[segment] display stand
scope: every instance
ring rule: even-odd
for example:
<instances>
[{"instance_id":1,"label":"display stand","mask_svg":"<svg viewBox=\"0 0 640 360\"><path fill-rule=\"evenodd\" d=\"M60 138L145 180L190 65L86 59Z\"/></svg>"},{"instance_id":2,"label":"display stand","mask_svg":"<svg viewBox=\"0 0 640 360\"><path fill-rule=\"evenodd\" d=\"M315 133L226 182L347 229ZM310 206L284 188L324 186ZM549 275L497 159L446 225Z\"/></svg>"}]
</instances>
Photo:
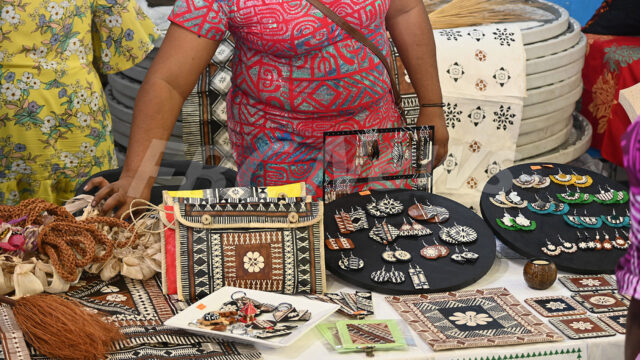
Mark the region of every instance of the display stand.
<instances>
[{"instance_id":1,"label":"display stand","mask_svg":"<svg viewBox=\"0 0 640 360\"><path fill-rule=\"evenodd\" d=\"M323 199L326 203L330 202L341 196L370 189L394 189L403 188L431 192L432 186L433 152L434 126L410 126L409 127L377 129L324 132L323 137L323 182L324 186Z\"/></svg>"},{"instance_id":2,"label":"display stand","mask_svg":"<svg viewBox=\"0 0 640 360\"><path fill-rule=\"evenodd\" d=\"M476 241L465 245L468 250L478 253L479 257L475 263L460 264L452 261L451 255L456 253L456 246L443 243L438 236L440 229L439 224L418 221L432 231L431 235L416 237L400 237L392 243L411 254L412 258L411 262L390 264L382 259L381 255L386 246L369 238L369 231L375 224L375 220L382 222L381 218L366 217L370 228L361 230L343 236L352 240L355 246L354 250L330 250L325 248L326 267L337 277L353 285L385 294L409 294L451 291L463 288L482 278L490 270L495 258L495 243L493 234L480 217L462 205L444 197L419 191L399 190L391 191L372 191L370 195L352 194L343 197L325 206L325 233L335 237L339 232L334 216L341 209L348 211L356 207L364 208L372 198L381 199L387 195L393 199L401 201L404 205L403 213L385 218L388 223L398 228L403 224L403 217L410 221L406 210L417 201L421 203L428 201L431 205L444 207L449 211L450 217L442 226L450 227L455 224L469 226L477 232L478 237ZM392 266L406 275L406 281L400 284L384 283L375 283L369 278L372 272L382 269L384 265L388 271ZM429 245L434 245L434 238L442 245L447 245L451 251L449 256L433 260L428 260L420 255L420 250L425 246L422 241ZM429 284L429 289L415 289L408 273L410 268L409 264L418 265L424 272ZM338 266L342 254L349 256L351 252L364 261L364 267L356 271L345 271ZM461 253L464 249L458 245L458 249Z\"/></svg>"},{"instance_id":3,"label":"display stand","mask_svg":"<svg viewBox=\"0 0 640 360\"><path fill-rule=\"evenodd\" d=\"M558 235L567 242L578 243L578 231L582 234L587 233L594 239L597 231L602 241L605 237L603 231L614 241L616 229L605 224L598 228L590 228L578 229L567 224L562 215L544 214L537 214L526 208L501 208L490 202L490 198L504 189L508 194L510 189L517 192L523 200L536 202L535 194L547 202L547 194L559 202L555 194L576 190L575 186L562 186L553 182L546 188L520 188L511 181L523 174L537 174L546 177L560 173L569 174L589 175L593 180L593 185L579 189L581 193L600 194L599 187L605 191L609 188L618 191L629 191L620 184L597 173L584 169L556 163L529 163L511 167L500 172L489 179L483 190L480 204L483 217L500 240L514 251L527 258L546 257L555 263L558 269L579 274L613 273L620 258L627 251L614 248L610 250L578 250L572 254L563 252L556 256L549 256L541 250L547 239L557 246L561 245ZM611 215L614 210L617 215L626 216L629 203L604 205L594 201L588 204L568 204L570 209L567 215L573 215L575 210L578 215L588 214L593 216L600 215ZM503 217L505 210L515 218L520 210L526 218L536 222L536 228L532 231L514 231L505 229L499 226L496 220ZM617 229L619 234L630 229L622 227ZM541 168L532 170L532 166Z\"/></svg>"}]
</instances>

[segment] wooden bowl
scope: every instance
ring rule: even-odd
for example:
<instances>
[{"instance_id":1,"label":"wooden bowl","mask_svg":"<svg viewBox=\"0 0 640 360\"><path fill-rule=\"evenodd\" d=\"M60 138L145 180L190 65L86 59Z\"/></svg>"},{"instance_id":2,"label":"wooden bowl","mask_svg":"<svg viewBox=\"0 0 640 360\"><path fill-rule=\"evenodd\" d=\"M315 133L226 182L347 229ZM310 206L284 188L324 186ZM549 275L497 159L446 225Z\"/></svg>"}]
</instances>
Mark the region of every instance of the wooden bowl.
<instances>
[{"instance_id":1,"label":"wooden bowl","mask_svg":"<svg viewBox=\"0 0 640 360\"><path fill-rule=\"evenodd\" d=\"M528 286L533 289L542 290L546 289L553 285L557 277L557 269L555 265L551 260L544 258L533 258L526 262L523 271L523 276Z\"/></svg>"}]
</instances>

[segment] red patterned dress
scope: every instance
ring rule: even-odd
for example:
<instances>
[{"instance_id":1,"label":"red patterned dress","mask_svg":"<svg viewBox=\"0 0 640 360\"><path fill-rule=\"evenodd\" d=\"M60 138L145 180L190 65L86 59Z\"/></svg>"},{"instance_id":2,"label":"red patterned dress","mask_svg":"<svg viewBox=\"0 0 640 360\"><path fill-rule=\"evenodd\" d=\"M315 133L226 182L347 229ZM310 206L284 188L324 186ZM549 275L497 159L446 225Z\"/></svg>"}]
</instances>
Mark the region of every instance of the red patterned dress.
<instances>
[{"instance_id":1,"label":"red patterned dress","mask_svg":"<svg viewBox=\"0 0 640 360\"><path fill-rule=\"evenodd\" d=\"M277 185L303 181L307 183L308 195L321 195L323 132L327 131L394 127L403 124L391 96L389 78L382 63L365 47L345 33L329 19L304 0L289 1L273 0L178 0L169 18L173 22L204 37L220 41L228 28L237 44L232 72L232 87L227 98L228 130L238 169L238 183L243 186ZM390 58L385 23L389 0L325 0L325 4L366 35Z\"/></svg>"}]
</instances>

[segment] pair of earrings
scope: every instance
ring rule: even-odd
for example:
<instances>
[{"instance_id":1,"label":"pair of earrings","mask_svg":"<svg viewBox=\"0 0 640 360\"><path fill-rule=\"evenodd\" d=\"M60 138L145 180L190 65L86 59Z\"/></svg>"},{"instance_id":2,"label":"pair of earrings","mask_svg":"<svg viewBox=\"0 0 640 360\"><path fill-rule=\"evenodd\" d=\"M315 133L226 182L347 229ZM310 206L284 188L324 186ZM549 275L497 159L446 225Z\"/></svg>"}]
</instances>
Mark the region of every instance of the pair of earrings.
<instances>
[{"instance_id":1,"label":"pair of earrings","mask_svg":"<svg viewBox=\"0 0 640 360\"><path fill-rule=\"evenodd\" d=\"M429 289L430 287L426 278L424 271L417 265L409 264L409 268L408 272L414 287L414 288L418 290L423 289Z\"/></svg>"},{"instance_id":2,"label":"pair of earrings","mask_svg":"<svg viewBox=\"0 0 640 360\"><path fill-rule=\"evenodd\" d=\"M578 216L574 209L574 215L562 215L565 222L571 226L578 228L599 228L602 226L603 222L602 218L598 216L587 216L585 211L585 216Z\"/></svg>"},{"instance_id":3,"label":"pair of earrings","mask_svg":"<svg viewBox=\"0 0 640 360\"><path fill-rule=\"evenodd\" d=\"M403 206L401 202L390 198L387 194L384 199L377 201L372 197L372 201L366 205L367 212L371 215L375 217L385 217L398 214L403 211Z\"/></svg>"},{"instance_id":4,"label":"pair of earrings","mask_svg":"<svg viewBox=\"0 0 640 360\"><path fill-rule=\"evenodd\" d=\"M496 219L497 224L501 227L507 230L515 231L522 230L527 231L531 231L535 229L537 225L535 221L527 219L519 210L517 217L513 218L510 214L508 214L505 209L504 216L500 219L501 218Z\"/></svg>"},{"instance_id":5,"label":"pair of earrings","mask_svg":"<svg viewBox=\"0 0 640 360\"><path fill-rule=\"evenodd\" d=\"M325 241L326 247L330 250L340 250L351 249L355 248L354 244L352 240L348 238L345 238L340 235L339 234L337 238L335 238L330 237L328 233L326 238Z\"/></svg>"},{"instance_id":6,"label":"pair of earrings","mask_svg":"<svg viewBox=\"0 0 640 360\"><path fill-rule=\"evenodd\" d=\"M578 249L575 243L568 242L563 239L558 234L558 239L562 242L562 246L557 246L546 239L546 245L541 248L542 252L550 256L558 256L561 252L570 253L575 253Z\"/></svg>"},{"instance_id":7,"label":"pair of earrings","mask_svg":"<svg viewBox=\"0 0 640 360\"><path fill-rule=\"evenodd\" d=\"M452 255L451 256L451 260L457 263L463 264L468 263L475 263L479 257L478 253L472 252L470 251L463 246L462 245L464 252L460 253L458 248L456 245L456 253Z\"/></svg>"},{"instance_id":8,"label":"pair of earrings","mask_svg":"<svg viewBox=\"0 0 640 360\"><path fill-rule=\"evenodd\" d=\"M339 267L343 270L348 271L354 271L362 269L364 266L364 262L361 258L354 256L351 252L349 257L345 257L343 253L341 253L341 258L338 263Z\"/></svg>"},{"instance_id":9,"label":"pair of earrings","mask_svg":"<svg viewBox=\"0 0 640 360\"><path fill-rule=\"evenodd\" d=\"M411 219L412 224L407 223L406 218L404 218L404 223L399 229L399 236L406 236L404 237L413 236L426 236L431 234L432 232L431 230Z\"/></svg>"},{"instance_id":10,"label":"pair of earrings","mask_svg":"<svg viewBox=\"0 0 640 360\"><path fill-rule=\"evenodd\" d=\"M447 246L438 244L438 242L434 239L435 245L427 245L423 240L422 242L424 246L420 252L421 256L429 260L435 260L439 258L446 257L450 254L450 250Z\"/></svg>"},{"instance_id":11,"label":"pair of earrings","mask_svg":"<svg viewBox=\"0 0 640 360\"><path fill-rule=\"evenodd\" d=\"M577 175L574 171L573 175L563 174L560 169L558 175L549 175L550 180L560 185L568 186L569 185L573 185L579 187L588 187L593 183L593 179L588 175Z\"/></svg>"},{"instance_id":12,"label":"pair of earrings","mask_svg":"<svg viewBox=\"0 0 640 360\"><path fill-rule=\"evenodd\" d=\"M556 193L556 197L562 202L572 204L587 204L593 201L595 197L591 194L585 193L581 193L579 190L575 192L567 190L565 193L557 194Z\"/></svg>"},{"instance_id":13,"label":"pair of earrings","mask_svg":"<svg viewBox=\"0 0 640 360\"><path fill-rule=\"evenodd\" d=\"M521 199L518 195L518 193L514 191L510 191L507 195L504 190L503 190L494 196L489 198L490 202L496 206L504 208L512 208L510 207L522 208L526 207L528 203L526 200Z\"/></svg>"},{"instance_id":14,"label":"pair of earrings","mask_svg":"<svg viewBox=\"0 0 640 360\"><path fill-rule=\"evenodd\" d=\"M539 175L534 173L533 175L523 174L516 178L511 181L516 185L522 188L543 188L547 187L551 183L549 178L545 177Z\"/></svg>"},{"instance_id":15,"label":"pair of earrings","mask_svg":"<svg viewBox=\"0 0 640 360\"><path fill-rule=\"evenodd\" d=\"M365 213L360 207L356 207L356 210L351 209L351 212L345 212L344 210L336 211L334 217L338 226L340 233L344 234L348 234L362 229L369 228Z\"/></svg>"},{"instance_id":16,"label":"pair of earrings","mask_svg":"<svg viewBox=\"0 0 640 360\"><path fill-rule=\"evenodd\" d=\"M469 243L473 242L477 240L477 232L473 229L471 227L458 225L457 223L454 223L454 226L447 228L440 226L439 236L442 241L452 244Z\"/></svg>"},{"instance_id":17,"label":"pair of earrings","mask_svg":"<svg viewBox=\"0 0 640 360\"><path fill-rule=\"evenodd\" d=\"M388 262L406 262L411 261L412 257L410 253L401 249L397 246L393 244L394 250L391 250L388 245L385 250L382 254L382 259Z\"/></svg>"},{"instance_id":18,"label":"pair of earrings","mask_svg":"<svg viewBox=\"0 0 640 360\"><path fill-rule=\"evenodd\" d=\"M382 269L374 272L370 276L371 280L377 283L381 283L390 282L394 284L398 284L403 283L406 279L404 274L400 271L395 270L393 266L390 271L386 271L386 265Z\"/></svg>"},{"instance_id":19,"label":"pair of earrings","mask_svg":"<svg viewBox=\"0 0 640 360\"><path fill-rule=\"evenodd\" d=\"M630 227L630 218L628 214L628 209L627 212L627 216L620 216L615 214L615 210L613 210L611 215L606 216L601 214L600 218L602 219L603 223L611 227L617 228L624 227Z\"/></svg>"},{"instance_id":20,"label":"pair of earrings","mask_svg":"<svg viewBox=\"0 0 640 360\"><path fill-rule=\"evenodd\" d=\"M535 196L537 200L535 203L528 202L527 208L534 213L543 214L565 215L570 209L569 205L564 203L559 203L555 201L547 194L549 202L545 202L540 199L537 194Z\"/></svg>"},{"instance_id":21,"label":"pair of earrings","mask_svg":"<svg viewBox=\"0 0 640 360\"><path fill-rule=\"evenodd\" d=\"M629 199L629 194L626 190L618 191L613 190L607 185L609 191L605 192L599 187L600 193L593 195L595 201L601 204L621 204L626 203Z\"/></svg>"},{"instance_id":22,"label":"pair of earrings","mask_svg":"<svg viewBox=\"0 0 640 360\"><path fill-rule=\"evenodd\" d=\"M392 226L387 223L386 219L381 223L376 222L375 226L370 230L369 234L370 238L374 239L376 241L385 245L394 241L399 235L399 230Z\"/></svg>"},{"instance_id":23,"label":"pair of earrings","mask_svg":"<svg viewBox=\"0 0 640 360\"><path fill-rule=\"evenodd\" d=\"M432 223L439 223L446 222L450 216L449 212L446 208L439 206L434 206L426 201L426 205L418 203L414 197L415 204L408 208L408 213L410 217L416 220L425 220Z\"/></svg>"}]
</instances>

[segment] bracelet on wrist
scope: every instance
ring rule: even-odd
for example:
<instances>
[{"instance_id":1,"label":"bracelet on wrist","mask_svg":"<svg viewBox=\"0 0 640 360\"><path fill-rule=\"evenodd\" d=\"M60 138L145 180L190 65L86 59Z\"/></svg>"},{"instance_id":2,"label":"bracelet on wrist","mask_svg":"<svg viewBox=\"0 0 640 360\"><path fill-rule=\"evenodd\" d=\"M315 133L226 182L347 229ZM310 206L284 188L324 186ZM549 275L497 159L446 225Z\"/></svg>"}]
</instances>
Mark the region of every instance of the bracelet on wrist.
<instances>
[{"instance_id":1,"label":"bracelet on wrist","mask_svg":"<svg viewBox=\"0 0 640 360\"><path fill-rule=\"evenodd\" d=\"M428 108L429 107L438 107L443 108L445 107L445 103L443 102L439 102L441 103L424 103L420 104L420 107Z\"/></svg>"}]
</instances>

